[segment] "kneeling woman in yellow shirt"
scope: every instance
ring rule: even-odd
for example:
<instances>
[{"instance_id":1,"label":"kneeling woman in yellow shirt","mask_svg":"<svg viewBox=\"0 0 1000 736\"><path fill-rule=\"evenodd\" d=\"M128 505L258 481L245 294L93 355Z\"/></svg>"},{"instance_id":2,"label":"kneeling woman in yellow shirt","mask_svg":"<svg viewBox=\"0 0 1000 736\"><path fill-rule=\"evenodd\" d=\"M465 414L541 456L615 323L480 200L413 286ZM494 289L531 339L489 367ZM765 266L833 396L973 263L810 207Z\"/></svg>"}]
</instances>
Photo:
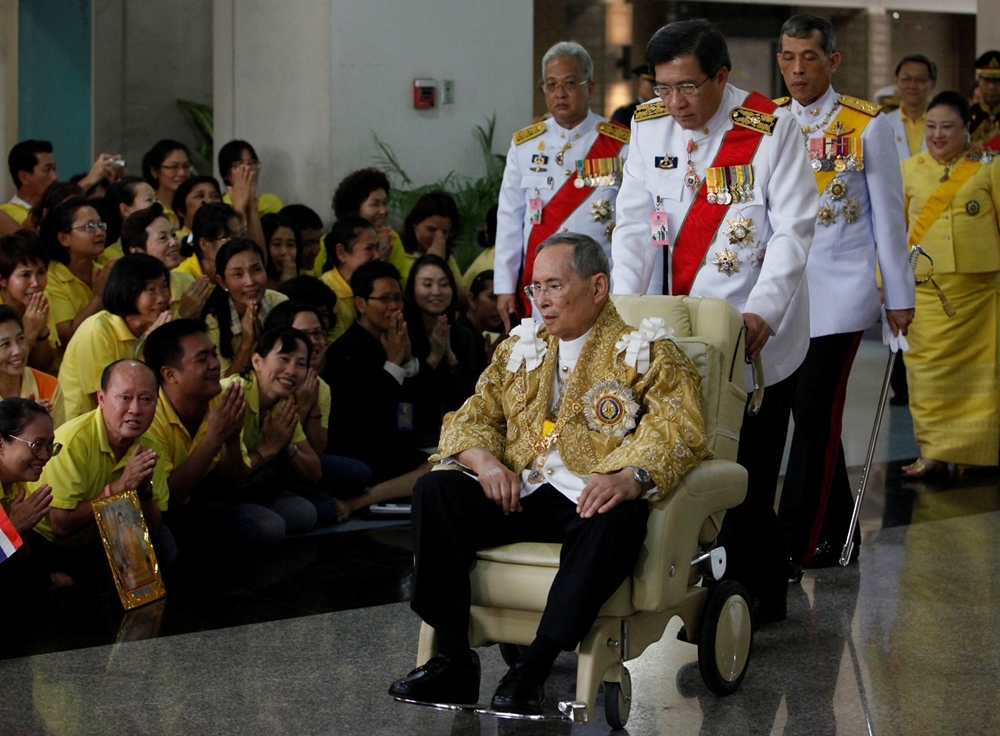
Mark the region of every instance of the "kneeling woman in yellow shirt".
<instances>
[{"instance_id":1,"label":"kneeling woman in yellow shirt","mask_svg":"<svg viewBox=\"0 0 1000 736\"><path fill-rule=\"evenodd\" d=\"M262 250L254 241L241 237L227 242L218 250L215 263L215 281L218 286L209 297L204 314L209 337L217 347L224 376L232 376L248 369L265 321L274 305L287 300L285 295L266 288L266 273Z\"/></svg>"},{"instance_id":2,"label":"kneeling woman in yellow shirt","mask_svg":"<svg viewBox=\"0 0 1000 736\"><path fill-rule=\"evenodd\" d=\"M1000 163L992 155L969 151L970 106L962 94L947 90L936 95L928 107L925 133L928 150L902 162L909 245L920 244L934 260L934 280L955 309L954 317L946 314L931 282L918 285L915 317L908 334L910 349L905 358L915 436L922 457L902 470L913 478L944 471L948 463L989 466L997 465L1000 436L1000 387L998 383L998 319L1000 263ZM918 264L917 279L926 272Z\"/></svg>"},{"instance_id":3,"label":"kneeling woman in yellow shirt","mask_svg":"<svg viewBox=\"0 0 1000 736\"><path fill-rule=\"evenodd\" d=\"M13 308L22 322L30 350L28 362L33 368L54 372L58 369L54 366L56 337L48 299L45 292L48 281L49 256L38 235L26 230L20 230L10 235L0 237L0 301Z\"/></svg>"},{"instance_id":4,"label":"kneeling woman in yellow shirt","mask_svg":"<svg viewBox=\"0 0 1000 736\"><path fill-rule=\"evenodd\" d=\"M243 435L243 442L251 461L250 476L240 497L242 501L265 506L285 519L287 533L306 532L316 524L317 508L308 500L288 490L290 485L298 483L313 485L319 482L322 474L319 457L312 447L299 421L295 393L307 379L311 347L308 337L298 330L279 328L264 333L252 355L252 365L244 373L221 380L223 391L234 381L242 382L246 404Z\"/></svg>"},{"instance_id":5,"label":"kneeling woman in yellow shirt","mask_svg":"<svg viewBox=\"0 0 1000 736\"><path fill-rule=\"evenodd\" d=\"M82 324L67 347L59 378L64 394L67 421L97 408L97 394L105 367L117 360L140 357L144 334L170 319L171 300L168 269L158 260L147 254L127 254L115 263L104 291L105 309L89 318Z\"/></svg>"}]
</instances>

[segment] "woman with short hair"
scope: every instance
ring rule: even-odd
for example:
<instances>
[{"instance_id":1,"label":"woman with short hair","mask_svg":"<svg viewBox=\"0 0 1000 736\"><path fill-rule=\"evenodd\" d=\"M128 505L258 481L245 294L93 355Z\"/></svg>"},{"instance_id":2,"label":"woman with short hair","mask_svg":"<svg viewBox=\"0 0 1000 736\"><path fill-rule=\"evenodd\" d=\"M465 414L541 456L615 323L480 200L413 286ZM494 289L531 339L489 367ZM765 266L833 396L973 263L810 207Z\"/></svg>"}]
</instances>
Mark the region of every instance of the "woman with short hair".
<instances>
[{"instance_id":1,"label":"woman with short hair","mask_svg":"<svg viewBox=\"0 0 1000 736\"><path fill-rule=\"evenodd\" d=\"M49 256L37 234L24 230L20 230L12 234L0 238L0 303L13 307L24 328L24 333L30 349L28 364L42 371L54 370L56 336L49 303L45 291L48 281Z\"/></svg>"}]
</instances>

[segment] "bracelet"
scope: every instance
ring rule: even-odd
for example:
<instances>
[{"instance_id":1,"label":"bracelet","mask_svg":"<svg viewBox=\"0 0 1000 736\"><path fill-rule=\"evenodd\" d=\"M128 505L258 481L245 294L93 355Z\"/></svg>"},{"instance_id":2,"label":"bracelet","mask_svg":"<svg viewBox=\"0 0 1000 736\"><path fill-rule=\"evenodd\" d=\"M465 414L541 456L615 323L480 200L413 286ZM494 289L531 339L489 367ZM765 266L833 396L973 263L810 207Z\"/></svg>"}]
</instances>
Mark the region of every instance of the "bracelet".
<instances>
[{"instance_id":1,"label":"bracelet","mask_svg":"<svg viewBox=\"0 0 1000 736\"><path fill-rule=\"evenodd\" d=\"M287 457L291 460L299 453L299 449L296 444L290 444L289 446L291 453Z\"/></svg>"}]
</instances>

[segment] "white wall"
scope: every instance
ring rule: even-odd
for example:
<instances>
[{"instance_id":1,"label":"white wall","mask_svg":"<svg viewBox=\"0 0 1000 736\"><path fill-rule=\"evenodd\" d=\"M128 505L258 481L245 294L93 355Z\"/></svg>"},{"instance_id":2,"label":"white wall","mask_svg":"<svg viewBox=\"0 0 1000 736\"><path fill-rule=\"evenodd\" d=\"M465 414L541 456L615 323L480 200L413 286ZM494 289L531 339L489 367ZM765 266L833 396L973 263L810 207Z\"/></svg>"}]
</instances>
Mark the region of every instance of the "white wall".
<instances>
[{"instance_id":1,"label":"white wall","mask_svg":"<svg viewBox=\"0 0 1000 736\"><path fill-rule=\"evenodd\" d=\"M426 184L452 171L474 177L484 173L473 129L496 111L498 120L493 150L505 154L512 132L531 123L533 0L502 0L491 3L471 3L458 0L425 0L403 3L390 0L298 0L276 3L259 0L214 0L214 92L217 145L234 136L252 141L262 161L261 189L311 206L328 222L332 217L330 204L334 188L345 174L357 168L374 165L377 152L372 132L391 145L415 184ZM412 81L415 76L455 80L455 103L425 112L412 108Z\"/></svg>"}]
</instances>

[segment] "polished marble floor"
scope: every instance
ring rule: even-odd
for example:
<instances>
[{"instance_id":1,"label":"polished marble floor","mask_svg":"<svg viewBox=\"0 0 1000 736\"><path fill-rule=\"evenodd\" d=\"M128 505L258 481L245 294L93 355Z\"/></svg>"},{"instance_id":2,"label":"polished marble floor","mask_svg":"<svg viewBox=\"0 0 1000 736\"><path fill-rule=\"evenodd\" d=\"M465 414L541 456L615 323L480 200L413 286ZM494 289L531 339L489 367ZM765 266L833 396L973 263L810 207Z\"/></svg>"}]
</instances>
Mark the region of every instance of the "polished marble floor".
<instances>
[{"instance_id":1,"label":"polished marble floor","mask_svg":"<svg viewBox=\"0 0 1000 736\"><path fill-rule=\"evenodd\" d=\"M0 661L0 734L369 734L608 734L599 703L597 721L584 727L560 723L531 724L395 704L384 692L389 682L412 667L419 623L407 606L411 559L408 527L355 523L345 531L288 540L267 555L240 557L178 572L168 583L169 596L160 607L139 609L125 617L110 599L83 612L80 601L66 600L45 629L23 645L28 656ZM998 734L1000 724L1000 474L989 472L921 482L902 480L899 467L916 453L906 407L893 407L887 411L862 520L863 543L860 560L849 568L808 571L800 584L789 586L789 619L758 631L747 676L740 691L726 699L711 695L700 680L696 647L676 641L676 619L661 640L631 664L633 700L629 734L823 734L827 735ZM845 448L855 483L868 441L885 358L880 346L865 341L852 377L845 420ZM549 704L573 692L575 657L564 654L546 688ZM483 700L506 669L495 646L483 651Z\"/></svg>"}]
</instances>

